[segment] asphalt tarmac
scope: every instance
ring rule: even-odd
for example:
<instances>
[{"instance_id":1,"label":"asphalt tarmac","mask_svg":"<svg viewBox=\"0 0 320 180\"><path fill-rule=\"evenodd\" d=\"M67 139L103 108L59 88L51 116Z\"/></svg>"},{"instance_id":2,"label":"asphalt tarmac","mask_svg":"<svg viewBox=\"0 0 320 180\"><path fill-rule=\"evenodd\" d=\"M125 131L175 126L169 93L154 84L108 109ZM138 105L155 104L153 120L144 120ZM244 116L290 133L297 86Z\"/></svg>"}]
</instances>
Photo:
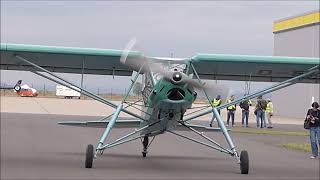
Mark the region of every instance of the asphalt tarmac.
<instances>
[{"instance_id":1,"label":"asphalt tarmac","mask_svg":"<svg viewBox=\"0 0 320 180\"><path fill-rule=\"evenodd\" d=\"M213 150L167 133L156 137L149 149L148 157L143 158L141 154L142 145L139 140L122 145L108 150L95 161L92 169L84 168L85 151L87 144L97 144L103 129L60 126L56 122L66 120L94 120L99 117L54 115L21 114L15 113L1 113L1 179L289 179L319 179L319 159L311 160L308 153L284 149L278 145L283 142L309 142L308 136L283 136L261 135L231 133L238 150L248 149L250 160L250 170L248 175L242 175L234 158ZM225 145L223 136L218 131L206 134ZM114 139L131 130L125 129L115 129L109 138ZM293 125L287 125L286 129L296 129L301 130L301 128ZM189 132L185 132L188 136L197 137Z\"/></svg>"}]
</instances>

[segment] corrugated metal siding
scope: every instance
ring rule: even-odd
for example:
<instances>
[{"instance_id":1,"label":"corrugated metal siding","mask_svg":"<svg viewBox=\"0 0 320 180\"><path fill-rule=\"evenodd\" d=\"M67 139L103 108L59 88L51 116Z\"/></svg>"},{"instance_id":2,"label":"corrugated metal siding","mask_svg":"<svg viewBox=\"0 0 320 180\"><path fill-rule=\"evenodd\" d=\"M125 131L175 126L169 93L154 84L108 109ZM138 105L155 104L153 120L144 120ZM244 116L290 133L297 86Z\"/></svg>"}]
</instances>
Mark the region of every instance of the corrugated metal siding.
<instances>
[{"instance_id":1,"label":"corrugated metal siding","mask_svg":"<svg viewBox=\"0 0 320 180\"><path fill-rule=\"evenodd\" d=\"M274 56L289 56L312 57L319 57L319 38L320 26L318 23L313 25L281 32L274 34ZM290 117L303 118L305 117L306 111L311 105L311 100L313 96L316 101L320 102L319 90L320 92L320 84L297 84L273 93L272 97L275 108L275 113L278 115Z\"/></svg>"},{"instance_id":2,"label":"corrugated metal siding","mask_svg":"<svg viewBox=\"0 0 320 180\"><path fill-rule=\"evenodd\" d=\"M307 109L311 108L311 101L313 96L315 100L319 102L319 97L320 85L318 84L308 84L300 83L302 84L297 84L293 85L281 90L277 91L272 94L272 99L273 101L275 114L288 117L299 118L303 119L305 117Z\"/></svg>"},{"instance_id":3,"label":"corrugated metal siding","mask_svg":"<svg viewBox=\"0 0 320 180\"><path fill-rule=\"evenodd\" d=\"M318 23L317 25L309 26L302 28L297 29L274 34L274 55L277 56L285 56L306 57L319 57L319 30L320 25Z\"/></svg>"}]
</instances>

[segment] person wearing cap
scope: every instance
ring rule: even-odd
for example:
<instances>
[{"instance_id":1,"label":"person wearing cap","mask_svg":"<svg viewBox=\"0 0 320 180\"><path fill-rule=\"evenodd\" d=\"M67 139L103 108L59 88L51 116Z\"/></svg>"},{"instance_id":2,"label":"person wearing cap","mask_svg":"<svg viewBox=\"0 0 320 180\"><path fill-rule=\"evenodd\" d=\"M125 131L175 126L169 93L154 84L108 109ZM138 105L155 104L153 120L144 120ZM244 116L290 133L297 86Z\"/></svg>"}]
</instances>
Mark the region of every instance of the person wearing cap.
<instances>
[{"instance_id":1,"label":"person wearing cap","mask_svg":"<svg viewBox=\"0 0 320 180\"><path fill-rule=\"evenodd\" d=\"M221 105L222 104L221 95L217 95L217 97L212 100L211 103L212 107L215 108ZM214 126L213 125L213 122L216 118L214 114L213 115L213 116L210 123L210 127ZM218 110L219 115L220 114L220 110Z\"/></svg>"},{"instance_id":2,"label":"person wearing cap","mask_svg":"<svg viewBox=\"0 0 320 180\"><path fill-rule=\"evenodd\" d=\"M274 114L273 113L273 104L270 98L267 98L267 103L265 113L266 113L266 117L268 122L268 124L267 128L273 128L273 124L272 123L271 118Z\"/></svg>"},{"instance_id":3,"label":"person wearing cap","mask_svg":"<svg viewBox=\"0 0 320 180\"><path fill-rule=\"evenodd\" d=\"M229 125L229 121L231 116L232 123L232 127L234 127L235 126L234 121L235 117L236 105L231 105L227 107L227 128ZM229 99L228 98L227 103L229 103L233 101L234 101L234 95L231 95Z\"/></svg>"}]
</instances>

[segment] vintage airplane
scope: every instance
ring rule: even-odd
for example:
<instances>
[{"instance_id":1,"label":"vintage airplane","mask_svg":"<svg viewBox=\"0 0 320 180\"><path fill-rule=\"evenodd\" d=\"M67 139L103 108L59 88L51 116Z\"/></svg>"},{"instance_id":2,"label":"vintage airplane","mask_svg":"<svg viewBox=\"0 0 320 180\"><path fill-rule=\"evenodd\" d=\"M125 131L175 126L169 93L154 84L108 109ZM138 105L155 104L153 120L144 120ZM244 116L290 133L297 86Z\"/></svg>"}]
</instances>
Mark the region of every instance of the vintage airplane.
<instances>
[{"instance_id":1,"label":"vintage airplane","mask_svg":"<svg viewBox=\"0 0 320 180\"><path fill-rule=\"evenodd\" d=\"M94 121L74 121L62 122L58 124L76 126L106 128L95 148L91 144L86 147L85 168L92 168L93 161L107 149L141 138L143 147L142 154L146 158L148 148L154 139L149 142L149 138L168 132L199 144L227 154L234 157L239 164L241 174L249 174L249 159L248 152L244 150L239 153L217 110L225 108L233 104L289 86L298 82L309 83L319 83L319 58L254 56L240 55L206 54L198 54L190 58L172 58L150 57L140 52L131 50L136 41L132 39L124 50L117 50L44 46L35 45L1 44L1 69L12 70L27 70L48 79L77 91L115 109L113 114L100 120ZM237 99L230 103L224 104L216 108L209 105L204 109L197 110L190 113L186 111L190 108L197 97L196 88L203 90L205 95L208 90L200 78L222 80L280 82L269 87ZM119 76L132 76L130 88L120 104L116 104L84 89L60 77L53 72L92 74ZM193 119L212 113L216 116L220 128L215 128L192 124ZM142 76L143 89L141 102L128 102L127 99L139 76ZM136 128L135 130L113 141L106 142L113 128ZM222 132L229 147L225 147L203 133L212 131ZM137 120L119 120L118 115L122 112L133 116ZM186 130L190 131L201 137L204 141L179 133ZM128 110L128 107L140 107L141 115ZM209 102L210 98L206 96Z\"/></svg>"},{"instance_id":2,"label":"vintage airplane","mask_svg":"<svg viewBox=\"0 0 320 180\"><path fill-rule=\"evenodd\" d=\"M24 97L34 97L38 96L37 90L33 88L32 88L26 84L22 85L21 86L22 80L18 80L15 86L11 87L0 87L0 89L8 89L12 90L18 94L19 96Z\"/></svg>"}]
</instances>

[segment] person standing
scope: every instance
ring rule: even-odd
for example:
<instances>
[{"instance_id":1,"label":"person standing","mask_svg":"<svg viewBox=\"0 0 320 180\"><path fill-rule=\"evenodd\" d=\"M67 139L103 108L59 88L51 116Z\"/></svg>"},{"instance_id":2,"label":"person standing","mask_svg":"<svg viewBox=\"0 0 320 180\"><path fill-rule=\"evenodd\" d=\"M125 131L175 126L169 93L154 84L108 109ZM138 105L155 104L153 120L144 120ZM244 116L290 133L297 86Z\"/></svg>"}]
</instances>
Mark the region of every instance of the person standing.
<instances>
[{"instance_id":1,"label":"person standing","mask_svg":"<svg viewBox=\"0 0 320 180\"><path fill-rule=\"evenodd\" d=\"M251 99L248 100L249 106L252 106L253 105Z\"/></svg>"},{"instance_id":2,"label":"person standing","mask_svg":"<svg viewBox=\"0 0 320 180\"><path fill-rule=\"evenodd\" d=\"M259 96L257 99L257 103L255 109L255 113L256 117L257 127L261 126L259 127L261 128L266 127L265 121L265 117L266 101L261 97L263 96Z\"/></svg>"},{"instance_id":3,"label":"person standing","mask_svg":"<svg viewBox=\"0 0 320 180\"><path fill-rule=\"evenodd\" d=\"M232 127L233 127L235 126L234 121L235 117L236 105L231 105L227 107L227 128L229 125L229 121L231 116L232 123ZM234 101L234 95L230 95L232 96L227 100L227 103L229 103L233 101Z\"/></svg>"},{"instance_id":4,"label":"person standing","mask_svg":"<svg viewBox=\"0 0 320 180\"><path fill-rule=\"evenodd\" d=\"M265 111L268 123L267 129L268 128L273 128L273 125L271 119L274 114L273 113L273 104L270 98L268 98L266 102L267 102L266 109Z\"/></svg>"},{"instance_id":5,"label":"person standing","mask_svg":"<svg viewBox=\"0 0 320 180\"><path fill-rule=\"evenodd\" d=\"M211 103L213 108L215 108L221 105L222 103L221 96L219 95L217 95L217 97L213 99ZM213 115L213 116L210 123L210 127L212 127L213 126L213 122L216 118L214 114ZM219 116L220 114L220 110L218 110Z\"/></svg>"},{"instance_id":6,"label":"person standing","mask_svg":"<svg viewBox=\"0 0 320 180\"><path fill-rule=\"evenodd\" d=\"M247 128L248 126L249 111L249 107L250 105L248 100L243 100L245 101L242 101L239 105L242 110L242 127L244 127L244 121L245 119L245 124Z\"/></svg>"},{"instance_id":7,"label":"person standing","mask_svg":"<svg viewBox=\"0 0 320 180\"><path fill-rule=\"evenodd\" d=\"M310 139L312 154L309 158L313 159L317 157L319 153L320 143L320 114L319 105L317 102L313 102L312 104L312 108L308 110L306 118L309 120L310 120Z\"/></svg>"}]
</instances>

